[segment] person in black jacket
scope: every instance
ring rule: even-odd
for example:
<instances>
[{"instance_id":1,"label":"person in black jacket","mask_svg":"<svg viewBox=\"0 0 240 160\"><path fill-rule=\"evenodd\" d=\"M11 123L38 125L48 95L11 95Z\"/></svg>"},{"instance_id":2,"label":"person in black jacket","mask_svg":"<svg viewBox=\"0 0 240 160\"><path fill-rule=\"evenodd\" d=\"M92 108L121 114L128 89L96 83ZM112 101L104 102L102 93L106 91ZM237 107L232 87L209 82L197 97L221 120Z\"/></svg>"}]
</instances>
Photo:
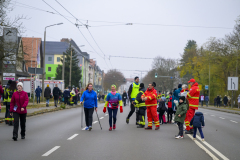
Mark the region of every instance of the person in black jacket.
<instances>
[{"instance_id":1,"label":"person in black jacket","mask_svg":"<svg viewBox=\"0 0 240 160\"><path fill-rule=\"evenodd\" d=\"M49 101L51 93L51 90L48 83L47 86L44 91L44 96L46 99L46 107L49 107Z\"/></svg>"},{"instance_id":2,"label":"person in black jacket","mask_svg":"<svg viewBox=\"0 0 240 160\"><path fill-rule=\"evenodd\" d=\"M144 128L145 126L145 118L146 106L145 101L143 101L141 97L142 95L146 90L143 83L141 83L140 86L139 93L138 93L136 98L133 104L134 104L134 106L138 108L136 114L137 122L138 124L137 128Z\"/></svg>"},{"instance_id":3,"label":"person in black jacket","mask_svg":"<svg viewBox=\"0 0 240 160\"><path fill-rule=\"evenodd\" d=\"M68 87L64 90L63 97L64 95L64 104L68 104L69 105L70 91Z\"/></svg>"},{"instance_id":4,"label":"person in black jacket","mask_svg":"<svg viewBox=\"0 0 240 160\"><path fill-rule=\"evenodd\" d=\"M217 107L220 107L220 97L218 95L216 101L217 99Z\"/></svg>"},{"instance_id":5,"label":"person in black jacket","mask_svg":"<svg viewBox=\"0 0 240 160\"><path fill-rule=\"evenodd\" d=\"M54 102L56 108L57 106L59 97L61 93L60 92L60 88L59 90L57 83L53 89Z\"/></svg>"},{"instance_id":6,"label":"person in black jacket","mask_svg":"<svg viewBox=\"0 0 240 160\"><path fill-rule=\"evenodd\" d=\"M228 103L228 99L226 95L225 95L224 99L223 97L224 107L226 107Z\"/></svg>"},{"instance_id":7,"label":"person in black jacket","mask_svg":"<svg viewBox=\"0 0 240 160\"><path fill-rule=\"evenodd\" d=\"M125 107L126 105L127 94L125 90L124 89L124 93L122 95L122 100Z\"/></svg>"},{"instance_id":8,"label":"person in black jacket","mask_svg":"<svg viewBox=\"0 0 240 160\"><path fill-rule=\"evenodd\" d=\"M159 113L159 123L163 122L162 123L162 125L164 121L163 120L163 116L166 110L166 105L164 100L160 99L159 106L157 109L157 110Z\"/></svg>"}]
</instances>

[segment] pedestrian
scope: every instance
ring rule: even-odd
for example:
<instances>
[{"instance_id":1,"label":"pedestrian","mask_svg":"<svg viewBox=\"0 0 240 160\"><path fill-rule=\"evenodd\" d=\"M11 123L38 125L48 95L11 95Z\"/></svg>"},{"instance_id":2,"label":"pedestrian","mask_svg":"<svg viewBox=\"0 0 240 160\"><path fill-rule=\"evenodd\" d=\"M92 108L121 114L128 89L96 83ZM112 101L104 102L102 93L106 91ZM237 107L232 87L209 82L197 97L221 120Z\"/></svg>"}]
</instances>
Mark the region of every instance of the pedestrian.
<instances>
[{"instance_id":1,"label":"pedestrian","mask_svg":"<svg viewBox=\"0 0 240 160\"><path fill-rule=\"evenodd\" d=\"M69 105L70 93L70 91L68 87L67 86L63 93L64 99L64 104L65 104Z\"/></svg>"},{"instance_id":2,"label":"pedestrian","mask_svg":"<svg viewBox=\"0 0 240 160\"><path fill-rule=\"evenodd\" d=\"M124 112L123 111L122 103L122 99L121 95L117 92L116 91L116 85L112 84L114 85L111 85L111 93L108 94L106 100L103 110L104 113L106 113L106 108L108 109L109 119L109 127L110 125L109 131L112 131L112 129L116 130L116 126L117 116L118 108L120 105L120 113Z\"/></svg>"},{"instance_id":3,"label":"pedestrian","mask_svg":"<svg viewBox=\"0 0 240 160\"><path fill-rule=\"evenodd\" d=\"M200 99L201 97L201 107L203 107L204 99L204 95L201 95Z\"/></svg>"},{"instance_id":4,"label":"pedestrian","mask_svg":"<svg viewBox=\"0 0 240 160\"><path fill-rule=\"evenodd\" d=\"M79 100L78 101L79 93L77 86L75 89L76 96L75 99L74 104L77 105L77 103Z\"/></svg>"},{"instance_id":5,"label":"pedestrian","mask_svg":"<svg viewBox=\"0 0 240 160\"><path fill-rule=\"evenodd\" d=\"M193 138L193 140L196 140L196 136L197 130L198 129L200 133L202 141L204 141L204 136L202 131L202 127L203 127L205 126L204 117L202 112L196 112L190 123L190 125L192 125L194 129Z\"/></svg>"},{"instance_id":6,"label":"pedestrian","mask_svg":"<svg viewBox=\"0 0 240 160\"><path fill-rule=\"evenodd\" d=\"M217 97L215 97L214 100L214 108L217 104Z\"/></svg>"},{"instance_id":7,"label":"pedestrian","mask_svg":"<svg viewBox=\"0 0 240 160\"><path fill-rule=\"evenodd\" d=\"M161 98L158 106L159 106L157 109L157 110L159 113L159 123L161 124L165 123L163 116L166 116L164 114L166 110L166 105L164 100L162 99Z\"/></svg>"},{"instance_id":8,"label":"pedestrian","mask_svg":"<svg viewBox=\"0 0 240 160\"><path fill-rule=\"evenodd\" d=\"M179 102L180 93L182 89L182 84L179 84L178 87L178 89L174 89L173 96L172 95L173 102L175 101L173 100L177 100ZM176 111L176 104L174 104L176 103L172 103L173 114L175 115Z\"/></svg>"},{"instance_id":9,"label":"pedestrian","mask_svg":"<svg viewBox=\"0 0 240 160\"><path fill-rule=\"evenodd\" d=\"M101 97L100 92L98 95L98 100L100 103Z\"/></svg>"},{"instance_id":10,"label":"pedestrian","mask_svg":"<svg viewBox=\"0 0 240 160\"><path fill-rule=\"evenodd\" d=\"M190 92L188 90L188 86L185 84L182 85L182 90L180 91L180 95L183 96L187 97L187 93Z\"/></svg>"},{"instance_id":11,"label":"pedestrian","mask_svg":"<svg viewBox=\"0 0 240 160\"><path fill-rule=\"evenodd\" d=\"M172 92L169 93L168 107L167 116L168 120L167 123L172 123L172 116L173 112L172 105L173 100L172 99Z\"/></svg>"},{"instance_id":12,"label":"pedestrian","mask_svg":"<svg viewBox=\"0 0 240 160\"><path fill-rule=\"evenodd\" d=\"M96 113L97 111L98 104L97 99L97 93L93 90L93 86L92 83L88 83L88 84L85 91L83 92L80 102L82 104L84 100L84 110L85 116L86 126L85 130L87 130L91 131L92 129L92 124L93 118L94 106L95 108Z\"/></svg>"},{"instance_id":13,"label":"pedestrian","mask_svg":"<svg viewBox=\"0 0 240 160\"><path fill-rule=\"evenodd\" d=\"M217 107L220 107L220 96L217 96L217 100L216 98L217 102Z\"/></svg>"},{"instance_id":14,"label":"pedestrian","mask_svg":"<svg viewBox=\"0 0 240 160\"><path fill-rule=\"evenodd\" d=\"M9 124L9 120L10 112L9 113L10 107L10 102L8 102L8 95L6 91L10 86L10 85L12 82L12 80L9 80L4 90L3 101L6 106L5 115L5 124Z\"/></svg>"},{"instance_id":15,"label":"pedestrian","mask_svg":"<svg viewBox=\"0 0 240 160\"><path fill-rule=\"evenodd\" d=\"M124 91L122 96L122 100L125 108L126 105L127 95L127 94L125 90Z\"/></svg>"},{"instance_id":16,"label":"pedestrian","mask_svg":"<svg viewBox=\"0 0 240 160\"><path fill-rule=\"evenodd\" d=\"M27 106L29 101L27 92L23 91L23 83L21 82L20 81L17 85L17 91L13 93L10 105L10 109L11 117L12 115L14 119L13 140L16 141L17 141L18 135L19 124L19 120L20 118L21 135L21 139L25 139L26 128L26 124Z\"/></svg>"},{"instance_id":17,"label":"pedestrian","mask_svg":"<svg viewBox=\"0 0 240 160\"><path fill-rule=\"evenodd\" d=\"M226 94L223 99L224 105L224 107L226 107L228 103L228 99Z\"/></svg>"},{"instance_id":18,"label":"pedestrian","mask_svg":"<svg viewBox=\"0 0 240 160\"><path fill-rule=\"evenodd\" d=\"M47 86L44 91L44 96L46 99L46 107L49 107L49 101L51 97L51 90L49 86L49 84L47 84Z\"/></svg>"},{"instance_id":19,"label":"pedestrian","mask_svg":"<svg viewBox=\"0 0 240 160\"><path fill-rule=\"evenodd\" d=\"M135 82L130 85L128 92L128 94L130 102L130 111L126 119L126 123L129 124L129 120L132 115L135 111L135 108L133 102L135 101L136 97L139 92L139 88L140 86L139 81L139 77L136 77L134 78ZM137 123L137 116L136 118L136 125Z\"/></svg>"},{"instance_id":20,"label":"pedestrian","mask_svg":"<svg viewBox=\"0 0 240 160\"><path fill-rule=\"evenodd\" d=\"M70 95L71 96L70 99L70 105L76 104L75 103L76 93L75 92L75 88L72 88L72 92L71 90Z\"/></svg>"},{"instance_id":21,"label":"pedestrian","mask_svg":"<svg viewBox=\"0 0 240 160\"><path fill-rule=\"evenodd\" d=\"M186 117L187 110L189 109L189 105L188 100L184 97L186 96L181 96L179 99L179 106L178 104L176 114L174 120L177 124L179 128L179 132L177 136L174 137L177 139L182 139L183 137L183 127L184 121Z\"/></svg>"},{"instance_id":22,"label":"pedestrian","mask_svg":"<svg viewBox=\"0 0 240 160\"><path fill-rule=\"evenodd\" d=\"M53 89L53 93L52 91L54 97L54 101L55 107L57 107L59 96L61 95L60 88L59 90L57 83Z\"/></svg>"},{"instance_id":23,"label":"pedestrian","mask_svg":"<svg viewBox=\"0 0 240 160\"><path fill-rule=\"evenodd\" d=\"M40 103L40 97L42 92L42 88L41 90L40 86L38 86L35 91L37 99L37 104Z\"/></svg>"},{"instance_id":24,"label":"pedestrian","mask_svg":"<svg viewBox=\"0 0 240 160\"><path fill-rule=\"evenodd\" d=\"M205 97L206 107L208 107L209 101L209 96L207 96Z\"/></svg>"},{"instance_id":25,"label":"pedestrian","mask_svg":"<svg viewBox=\"0 0 240 160\"><path fill-rule=\"evenodd\" d=\"M2 85L0 80L0 114L1 112L1 104L2 100L1 99L4 92L2 88Z\"/></svg>"},{"instance_id":26,"label":"pedestrian","mask_svg":"<svg viewBox=\"0 0 240 160\"><path fill-rule=\"evenodd\" d=\"M12 81L9 87L6 89L5 94L5 95L7 99L7 103L6 107L7 105L6 109L8 110L8 116L7 114L9 125L9 126L13 125L13 120L14 120L10 113L10 107L11 99L13 95L13 93L17 91L17 86L16 81Z\"/></svg>"},{"instance_id":27,"label":"pedestrian","mask_svg":"<svg viewBox=\"0 0 240 160\"><path fill-rule=\"evenodd\" d=\"M221 94L220 96L220 108L222 104L222 102L223 100Z\"/></svg>"},{"instance_id":28,"label":"pedestrian","mask_svg":"<svg viewBox=\"0 0 240 160\"><path fill-rule=\"evenodd\" d=\"M240 107L240 95L239 93L238 100L238 110Z\"/></svg>"},{"instance_id":29,"label":"pedestrian","mask_svg":"<svg viewBox=\"0 0 240 160\"><path fill-rule=\"evenodd\" d=\"M134 102L134 106L137 108L136 115L138 124L137 128L144 128L145 126L145 118L146 106L145 101L143 101L141 97L144 93L146 90L144 86L144 83L141 83L140 85L140 89Z\"/></svg>"},{"instance_id":30,"label":"pedestrian","mask_svg":"<svg viewBox=\"0 0 240 160\"><path fill-rule=\"evenodd\" d=\"M232 97L228 96L228 105L230 108L231 104L231 98Z\"/></svg>"},{"instance_id":31,"label":"pedestrian","mask_svg":"<svg viewBox=\"0 0 240 160\"><path fill-rule=\"evenodd\" d=\"M193 129L192 125L191 127L189 126L190 122L194 115L196 109L197 111L198 109L199 101L200 91L198 85L198 83L194 80L196 79L189 79L191 80L187 82L191 85L191 88L188 94L187 93L187 98L189 102L189 110L187 112L185 120L186 130L185 134L191 134L193 133Z\"/></svg>"},{"instance_id":32,"label":"pedestrian","mask_svg":"<svg viewBox=\"0 0 240 160\"><path fill-rule=\"evenodd\" d=\"M154 119L155 126L155 130L159 130L160 128L160 126L157 113L157 91L153 88L156 87L156 83L154 82L151 84L149 84L148 88L141 97L144 102L145 100L145 102L147 109L148 123L148 127L144 129L147 130L152 130L152 120Z\"/></svg>"}]
</instances>

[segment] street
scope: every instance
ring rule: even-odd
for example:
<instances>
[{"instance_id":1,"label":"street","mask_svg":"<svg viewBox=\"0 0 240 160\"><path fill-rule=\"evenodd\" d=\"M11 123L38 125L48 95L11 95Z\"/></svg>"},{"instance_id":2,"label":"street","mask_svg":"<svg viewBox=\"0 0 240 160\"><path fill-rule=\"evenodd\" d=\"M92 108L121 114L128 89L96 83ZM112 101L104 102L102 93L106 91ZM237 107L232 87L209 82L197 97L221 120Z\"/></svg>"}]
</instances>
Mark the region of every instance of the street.
<instances>
[{"instance_id":1,"label":"street","mask_svg":"<svg viewBox=\"0 0 240 160\"><path fill-rule=\"evenodd\" d=\"M240 148L240 141L239 137L240 129L240 119L238 115L205 109L198 109L205 114L205 121L206 125L203 130L206 142L201 142L198 138L196 143L186 134L183 139L175 139L174 137L178 131L176 124L167 124L161 125L160 130L147 131L143 129L136 128L135 121L135 114L131 117L129 125L125 123L125 119L129 111L129 106L123 107L124 111L122 114L118 113L117 128L115 131L108 131L109 126L108 121L108 115L102 112L103 104L100 104L98 113L103 130L100 129L96 114L94 114L93 129L91 132L87 131L81 129L81 114L82 108L75 108L41 115L27 118L27 126L26 139L21 141L20 137L16 143L12 139L12 128L3 124L0 125L0 146L1 160L15 159L22 160L36 160L49 159L53 160L58 159L64 160L69 159L83 160L88 159L98 160L105 159L130 159L134 160L145 159L197 159L214 159L206 152L210 151L213 157L220 159L228 158L229 159L237 159L240 155L238 148ZM199 147L199 144L205 148L205 151ZM209 148L209 146L215 149Z\"/></svg>"}]
</instances>

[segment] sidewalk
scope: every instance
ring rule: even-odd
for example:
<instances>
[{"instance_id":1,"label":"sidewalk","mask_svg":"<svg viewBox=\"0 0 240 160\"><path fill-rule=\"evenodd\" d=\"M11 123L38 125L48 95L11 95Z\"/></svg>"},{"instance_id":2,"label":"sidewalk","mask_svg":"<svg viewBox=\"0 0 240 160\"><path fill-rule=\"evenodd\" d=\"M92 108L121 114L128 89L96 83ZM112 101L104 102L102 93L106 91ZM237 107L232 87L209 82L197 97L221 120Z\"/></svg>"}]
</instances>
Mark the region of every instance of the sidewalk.
<instances>
[{"instance_id":1,"label":"sidewalk","mask_svg":"<svg viewBox=\"0 0 240 160\"><path fill-rule=\"evenodd\" d=\"M204 107L199 106L199 108L201 108L213 110L224 112L236 114L239 114L240 116L240 109L235 108L233 109L226 107L227 108L222 107L218 108L213 106L207 106L209 107L203 106Z\"/></svg>"}]
</instances>

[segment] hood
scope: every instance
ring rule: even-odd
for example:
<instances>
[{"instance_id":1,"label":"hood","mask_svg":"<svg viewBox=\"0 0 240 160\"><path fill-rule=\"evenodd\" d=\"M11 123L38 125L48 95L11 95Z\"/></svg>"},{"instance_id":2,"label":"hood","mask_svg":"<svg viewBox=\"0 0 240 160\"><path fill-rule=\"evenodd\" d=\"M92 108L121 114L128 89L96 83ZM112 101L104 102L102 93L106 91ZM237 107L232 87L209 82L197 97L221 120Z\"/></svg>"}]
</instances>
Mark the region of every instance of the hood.
<instances>
[{"instance_id":1,"label":"hood","mask_svg":"<svg viewBox=\"0 0 240 160\"><path fill-rule=\"evenodd\" d=\"M204 114L201 112L197 112L196 111L195 115L199 116Z\"/></svg>"},{"instance_id":2,"label":"hood","mask_svg":"<svg viewBox=\"0 0 240 160\"><path fill-rule=\"evenodd\" d=\"M197 82L192 85L193 86L198 86L198 83Z\"/></svg>"},{"instance_id":3,"label":"hood","mask_svg":"<svg viewBox=\"0 0 240 160\"><path fill-rule=\"evenodd\" d=\"M142 88L138 91L142 91L145 92L146 91L145 87Z\"/></svg>"}]
</instances>

